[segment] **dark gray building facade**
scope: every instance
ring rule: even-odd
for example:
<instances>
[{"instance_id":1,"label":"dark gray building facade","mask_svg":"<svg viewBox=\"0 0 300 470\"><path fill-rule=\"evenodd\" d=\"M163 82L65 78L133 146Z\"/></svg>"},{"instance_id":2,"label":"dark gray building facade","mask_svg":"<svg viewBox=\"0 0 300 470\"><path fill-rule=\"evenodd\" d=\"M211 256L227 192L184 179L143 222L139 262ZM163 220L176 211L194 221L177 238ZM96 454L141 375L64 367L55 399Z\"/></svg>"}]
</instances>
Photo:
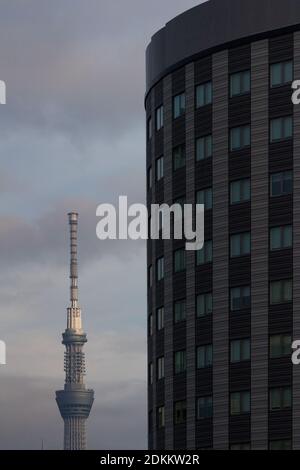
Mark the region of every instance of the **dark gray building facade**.
<instances>
[{"instance_id":1,"label":"dark gray building facade","mask_svg":"<svg viewBox=\"0 0 300 470\"><path fill-rule=\"evenodd\" d=\"M149 448L157 449L300 449L300 366L293 366L291 360L291 342L300 338L300 108L291 103L291 81L300 78L300 9L298 0L209 0L172 20L152 38L146 54L147 70L146 108L147 130L147 203L205 203L205 244L200 253L184 251L185 240L148 240L148 384Z\"/></svg>"}]
</instances>

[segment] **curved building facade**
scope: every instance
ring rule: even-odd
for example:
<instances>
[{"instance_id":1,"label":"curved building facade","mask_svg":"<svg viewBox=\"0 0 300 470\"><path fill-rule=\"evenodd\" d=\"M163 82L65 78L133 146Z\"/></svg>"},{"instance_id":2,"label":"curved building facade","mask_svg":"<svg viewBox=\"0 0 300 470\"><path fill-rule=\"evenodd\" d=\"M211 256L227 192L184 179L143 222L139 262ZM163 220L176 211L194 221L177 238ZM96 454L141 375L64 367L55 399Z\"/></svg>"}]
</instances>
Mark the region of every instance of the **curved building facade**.
<instances>
[{"instance_id":1,"label":"curved building facade","mask_svg":"<svg viewBox=\"0 0 300 470\"><path fill-rule=\"evenodd\" d=\"M148 384L149 448L154 449L300 449L300 366L293 366L291 360L291 342L300 338L300 108L291 103L291 81L300 78L300 9L298 0L209 0L172 20L153 37L147 51L147 86L145 103L147 123L147 203L205 203L205 244L201 252L184 251L185 242L178 240L153 240L148 242Z\"/></svg>"}]
</instances>

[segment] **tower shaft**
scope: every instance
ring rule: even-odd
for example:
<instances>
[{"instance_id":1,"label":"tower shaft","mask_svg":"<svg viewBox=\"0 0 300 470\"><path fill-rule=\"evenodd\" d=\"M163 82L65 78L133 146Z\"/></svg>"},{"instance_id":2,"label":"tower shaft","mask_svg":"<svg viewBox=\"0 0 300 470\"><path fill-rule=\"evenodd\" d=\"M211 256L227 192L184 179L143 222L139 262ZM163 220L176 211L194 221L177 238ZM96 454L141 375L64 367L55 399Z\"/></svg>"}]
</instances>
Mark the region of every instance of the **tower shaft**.
<instances>
[{"instance_id":1,"label":"tower shaft","mask_svg":"<svg viewBox=\"0 0 300 470\"><path fill-rule=\"evenodd\" d=\"M69 213L70 237L70 306L67 310L67 327L63 335L63 343L66 349L64 362L65 378L65 385L63 390L56 392L56 400L62 417L64 421L64 450L82 450L86 449L86 420L90 413L94 398L94 391L86 389L84 382L85 371L85 356L82 348L87 341L86 335L83 331L82 326L81 310L78 304L78 276L77 243L78 213Z\"/></svg>"}]
</instances>

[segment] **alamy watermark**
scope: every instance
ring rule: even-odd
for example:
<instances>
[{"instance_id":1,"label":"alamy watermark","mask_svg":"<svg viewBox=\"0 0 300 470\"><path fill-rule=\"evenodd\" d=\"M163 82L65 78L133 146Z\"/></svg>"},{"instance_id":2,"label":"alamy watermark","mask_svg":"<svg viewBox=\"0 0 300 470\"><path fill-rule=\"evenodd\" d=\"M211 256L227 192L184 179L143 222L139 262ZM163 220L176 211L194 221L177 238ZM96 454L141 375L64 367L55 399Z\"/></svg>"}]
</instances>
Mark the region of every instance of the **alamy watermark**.
<instances>
[{"instance_id":1,"label":"alamy watermark","mask_svg":"<svg viewBox=\"0 0 300 470\"><path fill-rule=\"evenodd\" d=\"M111 204L101 204L97 207L96 214L101 219L97 224L96 231L97 237L101 240L128 240L146 240L150 238L154 240L160 239L165 240L173 239L186 241L185 247L187 251L191 251L202 250L204 243L204 204L174 204L170 206L166 204L152 204L149 212L147 207L143 204L136 204L128 205L128 200L127 196L120 196L118 210Z\"/></svg>"},{"instance_id":2,"label":"alamy watermark","mask_svg":"<svg viewBox=\"0 0 300 470\"><path fill-rule=\"evenodd\" d=\"M0 104L6 104L6 83L4 81L0 80Z\"/></svg>"},{"instance_id":3,"label":"alamy watermark","mask_svg":"<svg viewBox=\"0 0 300 470\"><path fill-rule=\"evenodd\" d=\"M4 341L0 341L0 365L6 365L6 345Z\"/></svg>"}]
</instances>

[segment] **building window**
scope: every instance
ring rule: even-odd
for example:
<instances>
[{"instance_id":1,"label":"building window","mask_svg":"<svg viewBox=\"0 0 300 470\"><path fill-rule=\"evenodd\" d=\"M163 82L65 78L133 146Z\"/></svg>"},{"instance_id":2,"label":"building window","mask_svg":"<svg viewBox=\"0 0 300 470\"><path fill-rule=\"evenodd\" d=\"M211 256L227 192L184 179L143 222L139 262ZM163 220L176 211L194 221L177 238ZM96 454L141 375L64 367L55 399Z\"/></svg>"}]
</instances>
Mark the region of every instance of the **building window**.
<instances>
[{"instance_id":1,"label":"building window","mask_svg":"<svg viewBox=\"0 0 300 470\"><path fill-rule=\"evenodd\" d=\"M153 272L152 265L150 265L148 269L148 284L149 288L152 288L153 282Z\"/></svg>"},{"instance_id":2,"label":"building window","mask_svg":"<svg viewBox=\"0 0 300 470\"><path fill-rule=\"evenodd\" d=\"M230 345L230 349L231 353L230 352L231 363L237 363L250 360L250 339L242 339L240 340L235 340L231 341Z\"/></svg>"},{"instance_id":3,"label":"building window","mask_svg":"<svg viewBox=\"0 0 300 470\"><path fill-rule=\"evenodd\" d=\"M287 225L289 226L285 226L275 227L270 230L270 247L271 251L281 250L289 248L291 248L293 243L293 234L292 225Z\"/></svg>"},{"instance_id":4,"label":"building window","mask_svg":"<svg viewBox=\"0 0 300 470\"><path fill-rule=\"evenodd\" d=\"M179 249L174 252L174 272L177 273L184 271L186 267L185 260L185 249L183 248L181 249Z\"/></svg>"},{"instance_id":5,"label":"building window","mask_svg":"<svg viewBox=\"0 0 300 470\"><path fill-rule=\"evenodd\" d=\"M152 361L149 365L149 382L152 386L153 382L153 365Z\"/></svg>"},{"instance_id":6,"label":"building window","mask_svg":"<svg viewBox=\"0 0 300 470\"><path fill-rule=\"evenodd\" d=\"M186 301L184 300L179 300L181 301L176 301L174 304L174 321L175 323L179 323L185 320L186 320Z\"/></svg>"},{"instance_id":7,"label":"building window","mask_svg":"<svg viewBox=\"0 0 300 470\"><path fill-rule=\"evenodd\" d=\"M149 336L152 336L153 334L153 316L151 313L148 318L148 332Z\"/></svg>"},{"instance_id":8,"label":"building window","mask_svg":"<svg viewBox=\"0 0 300 470\"><path fill-rule=\"evenodd\" d=\"M196 160L199 161L207 159L212 157L212 135L207 135L196 140Z\"/></svg>"},{"instance_id":9,"label":"building window","mask_svg":"<svg viewBox=\"0 0 300 470\"><path fill-rule=\"evenodd\" d=\"M240 287L232 288L231 291L231 311L243 310L244 309L250 308L251 305L250 288L249 286L243 286L245 287Z\"/></svg>"},{"instance_id":10,"label":"building window","mask_svg":"<svg viewBox=\"0 0 300 470\"><path fill-rule=\"evenodd\" d=\"M148 170L147 177L147 183L148 189L149 191L152 187L152 167L150 166Z\"/></svg>"},{"instance_id":11,"label":"building window","mask_svg":"<svg viewBox=\"0 0 300 470\"><path fill-rule=\"evenodd\" d=\"M159 380L163 379L165 375L164 366L164 357L161 357L157 359L157 379Z\"/></svg>"},{"instance_id":12,"label":"building window","mask_svg":"<svg viewBox=\"0 0 300 470\"><path fill-rule=\"evenodd\" d=\"M270 180L271 189L270 187L272 197L276 197L286 195L292 194L293 190L293 176L292 171L287 171L283 172L277 173L271 175L271 182Z\"/></svg>"},{"instance_id":13,"label":"building window","mask_svg":"<svg viewBox=\"0 0 300 470\"><path fill-rule=\"evenodd\" d=\"M180 206L182 210L183 213L184 209L184 205L186 204L186 197L184 196L180 196L182 197L179 197L174 200L174 204L176 204L180 205Z\"/></svg>"},{"instance_id":14,"label":"building window","mask_svg":"<svg viewBox=\"0 0 300 470\"><path fill-rule=\"evenodd\" d=\"M212 262L212 242L210 239L209 241L205 241L204 245L202 249L197 251L196 254L196 261L198 266L210 263Z\"/></svg>"},{"instance_id":15,"label":"building window","mask_svg":"<svg viewBox=\"0 0 300 470\"><path fill-rule=\"evenodd\" d=\"M249 443L236 443L238 444L233 444L230 446L230 450L244 451L251 450L251 444Z\"/></svg>"},{"instance_id":16,"label":"building window","mask_svg":"<svg viewBox=\"0 0 300 470\"><path fill-rule=\"evenodd\" d=\"M269 442L269 450L273 451L277 451L292 450L292 444L291 440L273 440Z\"/></svg>"},{"instance_id":17,"label":"building window","mask_svg":"<svg viewBox=\"0 0 300 470\"><path fill-rule=\"evenodd\" d=\"M212 82L207 82L205 83L200 85L196 87L196 104L197 108L199 108L212 103Z\"/></svg>"},{"instance_id":18,"label":"building window","mask_svg":"<svg viewBox=\"0 0 300 470\"><path fill-rule=\"evenodd\" d=\"M212 314L213 307L212 303L212 293L204 293L206 294L201 294L197 296L197 317L203 317Z\"/></svg>"},{"instance_id":19,"label":"building window","mask_svg":"<svg viewBox=\"0 0 300 470\"><path fill-rule=\"evenodd\" d=\"M197 204L203 204L205 210L211 210L212 208L213 199L212 192L212 188L208 188L203 190L197 191L196 198L196 199Z\"/></svg>"},{"instance_id":20,"label":"building window","mask_svg":"<svg viewBox=\"0 0 300 470\"><path fill-rule=\"evenodd\" d=\"M280 335L274 335L270 336L270 357L271 359L284 357L289 356L290 356L291 352L292 338L290 334L282 334Z\"/></svg>"},{"instance_id":21,"label":"building window","mask_svg":"<svg viewBox=\"0 0 300 470\"><path fill-rule=\"evenodd\" d=\"M235 204L239 204L245 202L250 201L251 196L250 179L243 179L241 180L235 181L230 184L230 200L232 205Z\"/></svg>"},{"instance_id":22,"label":"building window","mask_svg":"<svg viewBox=\"0 0 300 470\"><path fill-rule=\"evenodd\" d=\"M283 62L272 64L270 68L270 75L271 87L276 87L284 85L289 83L293 81L293 62L291 61L285 61L287 62Z\"/></svg>"},{"instance_id":23,"label":"building window","mask_svg":"<svg viewBox=\"0 0 300 470\"><path fill-rule=\"evenodd\" d=\"M173 167L174 171L175 171L185 166L185 146L183 145L179 145L173 149Z\"/></svg>"},{"instance_id":24,"label":"building window","mask_svg":"<svg viewBox=\"0 0 300 470\"><path fill-rule=\"evenodd\" d=\"M164 157L162 156L156 160L156 180L159 181L164 177Z\"/></svg>"},{"instance_id":25,"label":"building window","mask_svg":"<svg viewBox=\"0 0 300 470\"><path fill-rule=\"evenodd\" d=\"M244 125L246 126L236 127L231 129L230 132L230 150L233 151L239 150L250 146L250 125Z\"/></svg>"},{"instance_id":26,"label":"building window","mask_svg":"<svg viewBox=\"0 0 300 470\"><path fill-rule=\"evenodd\" d=\"M157 425L159 429L164 428L165 424L165 408L164 406L157 408Z\"/></svg>"},{"instance_id":27,"label":"building window","mask_svg":"<svg viewBox=\"0 0 300 470\"><path fill-rule=\"evenodd\" d=\"M147 122L147 139L149 142L152 138L152 119L150 116Z\"/></svg>"},{"instance_id":28,"label":"building window","mask_svg":"<svg viewBox=\"0 0 300 470\"><path fill-rule=\"evenodd\" d=\"M149 413L148 418L148 423L149 433L152 432L153 428L153 414L152 409Z\"/></svg>"},{"instance_id":29,"label":"building window","mask_svg":"<svg viewBox=\"0 0 300 470\"><path fill-rule=\"evenodd\" d=\"M251 251L251 237L250 232L244 232L246 233L232 235L230 238L230 254L231 258L249 255Z\"/></svg>"},{"instance_id":30,"label":"building window","mask_svg":"<svg viewBox=\"0 0 300 470\"><path fill-rule=\"evenodd\" d=\"M290 409L292 405L292 396L291 387L282 387L280 388L276 388L270 389L270 410L273 411L281 410L286 409Z\"/></svg>"},{"instance_id":31,"label":"building window","mask_svg":"<svg viewBox=\"0 0 300 470\"><path fill-rule=\"evenodd\" d=\"M211 344L209 345L199 346L197 349L197 368L200 369L211 367L213 363L213 349Z\"/></svg>"},{"instance_id":32,"label":"building window","mask_svg":"<svg viewBox=\"0 0 300 470\"><path fill-rule=\"evenodd\" d=\"M208 396L204 397L201 397L197 399L197 419L200 420L208 418L211 418L213 415L213 401L212 396Z\"/></svg>"},{"instance_id":33,"label":"building window","mask_svg":"<svg viewBox=\"0 0 300 470\"><path fill-rule=\"evenodd\" d=\"M250 70L249 70L241 72L235 73L230 76L230 96L232 97L247 94L250 92L251 84L251 77Z\"/></svg>"},{"instance_id":34,"label":"building window","mask_svg":"<svg viewBox=\"0 0 300 470\"><path fill-rule=\"evenodd\" d=\"M174 403L174 419L175 425L182 424L184 424L186 421L186 401L179 401Z\"/></svg>"},{"instance_id":35,"label":"building window","mask_svg":"<svg viewBox=\"0 0 300 470\"><path fill-rule=\"evenodd\" d=\"M275 281L270 283L270 301L271 305L282 304L292 302L293 292L292 279L287 279L289 280L285 280Z\"/></svg>"},{"instance_id":36,"label":"building window","mask_svg":"<svg viewBox=\"0 0 300 470\"><path fill-rule=\"evenodd\" d=\"M245 414L249 414L250 412L250 391L244 391L240 392L237 392L231 393L230 398L230 412L232 416Z\"/></svg>"},{"instance_id":37,"label":"building window","mask_svg":"<svg viewBox=\"0 0 300 470\"><path fill-rule=\"evenodd\" d=\"M156 273L157 273L157 281L160 281L164 279L164 257L160 257L162 258L157 259Z\"/></svg>"},{"instance_id":38,"label":"building window","mask_svg":"<svg viewBox=\"0 0 300 470\"><path fill-rule=\"evenodd\" d=\"M175 372L176 376L178 374L184 373L186 370L186 352L184 349L183 351L179 351L175 352L174 356Z\"/></svg>"},{"instance_id":39,"label":"building window","mask_svg":"<svg viewBox=\"0 0 300 470\"><path fill-rule=\"evenodd\" d=\"M180 93L182 94L176 95L173 99L173 118L176 119L181 116L184 115L186 107L185 93Z\"/></svg>"},{"instance_id":40,"label":"building window","mask_svg":"<svg viewBox=\"0 0 300 470\"><path fill-rule=\"evenodd\" d=\"M291 138L293 135L293 120L292 116L286 116L288 117L284 117L271 120L271 133L270 138L271 142L274 142Z\"/></svg>"},{"instance_id":41,"label":"building window","mask_svg":"<svg viewBox=\"0 0 300 470\"><path fill-rule=\"evenodd\" d=\"M157 330L160 331L164 329L164 307L161 307L157 309L157 319L156 317L157 323Z\"/></svg>"},{"instance_id":42,"label":"building window","mask_svg":"<svg viewBox=\"0 0 300 470\"><path fill-rule=\"evenodd\" d=\"M156 109L156 130L158 131L163 127L164 123L164 108L165 107L161 106Z\"/></svg>"}]
</instances>

